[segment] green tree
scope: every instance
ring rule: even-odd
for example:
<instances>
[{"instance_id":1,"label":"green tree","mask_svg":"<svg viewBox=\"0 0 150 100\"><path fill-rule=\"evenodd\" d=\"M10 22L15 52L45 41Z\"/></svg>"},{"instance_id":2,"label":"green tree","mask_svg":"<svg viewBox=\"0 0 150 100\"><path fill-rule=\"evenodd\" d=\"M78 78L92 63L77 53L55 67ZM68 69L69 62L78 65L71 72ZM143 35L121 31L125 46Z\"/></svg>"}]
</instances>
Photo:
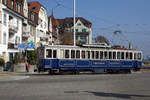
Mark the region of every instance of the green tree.
<instances>
[{"instance_id":1,"label":"green tree","mask_svg":"<svg viewBox=\"0 0 150 100\"><path fill-rule=\"evenodd\" d=\"M29 64L34 65L36 64L37 56L37 50L32 50L34 51L27 51L27 56L28 62Z\"/></svg>"}]
</instances>

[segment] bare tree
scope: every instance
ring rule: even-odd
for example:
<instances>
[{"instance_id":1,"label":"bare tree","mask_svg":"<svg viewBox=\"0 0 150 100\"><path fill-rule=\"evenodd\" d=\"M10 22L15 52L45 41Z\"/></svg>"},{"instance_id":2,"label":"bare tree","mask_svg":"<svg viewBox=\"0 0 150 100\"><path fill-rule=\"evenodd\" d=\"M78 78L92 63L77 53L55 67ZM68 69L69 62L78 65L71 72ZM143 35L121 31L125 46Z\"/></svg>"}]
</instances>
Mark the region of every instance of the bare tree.
<instances>
[{"instance_id":1,"label":"bare tree","mask_svg":"<svg viewBox=\"0 0 150 100\"><path fill-rule=\"evenodd\" d=\"M108 39L105 37L100 35L95 38L95 43L105 43L109 45L110 44Z\"/></svg>"},{"instance_id":2,"label":"bare tree","mask_svg":"<svg viewBox=\"0 0 150 100\"><path fill-rule=\"evenodd\" d=\"M64 45L73 45L73 36L71 32L66 32L60 35L61 40L60 38L61 41L61 44Z\"/></svg>"}]
</instances>

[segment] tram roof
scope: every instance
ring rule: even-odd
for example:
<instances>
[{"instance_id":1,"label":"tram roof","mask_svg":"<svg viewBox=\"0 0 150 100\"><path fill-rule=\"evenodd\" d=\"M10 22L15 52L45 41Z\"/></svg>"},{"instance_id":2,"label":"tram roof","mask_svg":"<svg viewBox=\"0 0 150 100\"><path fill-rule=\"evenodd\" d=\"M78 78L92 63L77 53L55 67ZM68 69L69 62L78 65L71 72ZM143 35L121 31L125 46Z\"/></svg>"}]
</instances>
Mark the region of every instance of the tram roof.
<instances>
[{"instance_id":1,"label":"tram roof","mask_svg":"<svg viewBox=\"0 0 150 100\"><path fill-rule=\"evenodd\" d=\"M134 49L122 48L112 48L111 46L107 46L93 45L83 45L79 46L65 45L44 45L41 47L50 48L63 48L68 49L66 48L76 49L81 48L82 49L86 48L95 49L107 49L116 50L120 50L123 51L121 50L130 51L138 51L142 52L142 51Z\"/></svg>"}]
</instances>

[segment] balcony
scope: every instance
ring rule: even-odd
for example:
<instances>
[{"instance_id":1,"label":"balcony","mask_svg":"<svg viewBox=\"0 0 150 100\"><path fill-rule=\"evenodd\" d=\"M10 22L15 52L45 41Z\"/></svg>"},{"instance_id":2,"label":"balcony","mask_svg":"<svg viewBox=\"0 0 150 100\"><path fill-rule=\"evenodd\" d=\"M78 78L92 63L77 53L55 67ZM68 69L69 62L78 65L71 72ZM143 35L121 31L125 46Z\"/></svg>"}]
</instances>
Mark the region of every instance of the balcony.
<instances>
[{"instance_id":1,"label":"balcony","mask_svg":"<svg viewBox=\"0 0 150 100\"><path fill-rule=\"evenodd\" d=\"M23 32L22 36L25 38L29 38L31 33L30 30L31 29L27 27L23 27Z\"/></svg>"},{"instance_id":2,"label":"balcony","mask_svg":"<svg viewBox=\"0 0 150 100\"><path fill-rule=\"evenodd\" d=\"M9 33L14 34L18 32L18 28L17 27L13 21L10 21L9 24Z\"/></svg>"},{"instance_id":3,"label":"balcony","mask_svg":"<svg viewBox=\"0 0 150 100\"><path fill-rule=\"evenodd\" d=\"M12 43L8 43L8 49L18 49L17 45Z\"/></svg>"}]
</instances>

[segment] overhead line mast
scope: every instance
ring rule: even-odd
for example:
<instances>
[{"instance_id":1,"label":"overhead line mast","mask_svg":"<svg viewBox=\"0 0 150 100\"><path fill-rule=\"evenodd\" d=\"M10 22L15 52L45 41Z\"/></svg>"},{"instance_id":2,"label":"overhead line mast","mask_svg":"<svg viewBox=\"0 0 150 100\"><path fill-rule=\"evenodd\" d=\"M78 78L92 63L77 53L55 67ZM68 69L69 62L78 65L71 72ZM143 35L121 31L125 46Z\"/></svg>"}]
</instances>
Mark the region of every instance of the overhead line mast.
<instances>
[{"instance_id":1,"label":"overhead line mast","mask_svg":"<svg viewBox=\"0 0 150 100\"><path fill-rule=\"evenodd\" d=\"M76 34L75 29L76 17L76 0L74 0L74 5L73 3L74 7L74 14L73 12L74 18L74 46L76 46Z\"/></svg>"}]
</instances>

